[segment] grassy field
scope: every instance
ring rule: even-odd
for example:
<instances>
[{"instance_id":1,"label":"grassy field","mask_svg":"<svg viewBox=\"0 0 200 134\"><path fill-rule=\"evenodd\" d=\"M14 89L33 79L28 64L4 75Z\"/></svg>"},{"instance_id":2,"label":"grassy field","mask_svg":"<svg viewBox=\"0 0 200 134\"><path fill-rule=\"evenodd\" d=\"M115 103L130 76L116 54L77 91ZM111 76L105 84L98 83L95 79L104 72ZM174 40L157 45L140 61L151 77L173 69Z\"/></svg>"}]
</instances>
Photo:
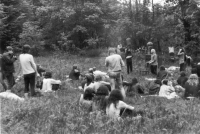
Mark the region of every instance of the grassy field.
<instances>
[{"instance_id":1,"label":"grassy field","mask_svg":"<svg viewBox=\"0 0 200 134\"><path fill-rule=\"evenodd\" d=\"M15 102L1 98L1 120L2 134L74 134L87 134L91 133L100 134L113 134L131 133L163 134L200 134L200 100L196 99L189 101L179 99L169 100L162 98L152 97L142 98L138 97L126 98L126 102L134 106L136 109L144 111L144 115L141 119L127 118L117 122L114 122L108 119L105 115L99 116L95 113L89 113L78 105L78 100L81 93L75 88L70 87L78 84L71 84L63 83L62 90L39 98L32 98L24 102ZM99 70L106 71L104 64L106 54L103 54L99 57L95 57L89 58L77 56L70 56L63 54L61 55L57 55L46 57L39 57L35 58L36 63L40 64L49 70L53 72L53 76L55 79L66 80L66 75L69 74L73 64L78 64L81 71L85 71L94 66ZM136 56L133 63L134 67L134 72L129 75L126 74L126 70L123 71L125 80L129 81L134 77L138 78L140 82L145 85L148 83L143 77L152 77L151 75L147 76L140 76L138 72L139 69L143 68L145 63L140 56ZM23 96L23 79L14 87L14 91L18 96Z\"/></svg>"}]
</instances>

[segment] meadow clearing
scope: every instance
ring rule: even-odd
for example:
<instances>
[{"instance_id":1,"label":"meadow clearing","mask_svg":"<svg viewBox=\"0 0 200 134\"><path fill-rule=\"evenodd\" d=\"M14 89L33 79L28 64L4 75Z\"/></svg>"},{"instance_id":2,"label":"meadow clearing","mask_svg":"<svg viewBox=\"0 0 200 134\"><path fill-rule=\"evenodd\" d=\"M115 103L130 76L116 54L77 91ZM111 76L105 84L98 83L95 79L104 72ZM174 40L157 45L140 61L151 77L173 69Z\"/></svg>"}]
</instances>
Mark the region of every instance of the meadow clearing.
<instances>
[{"instance_id":1,"label":"meadow clearing","mask_svg":"<svg viewBox=\"0 0 200 134\"><path fill-rule=\"evenodd\" d=\"M81 92L75 88L71 88L78 85L78 83L70 84L66 82L62 84L62 89L54 93L48 94L42 97L31 98L23 102L16 102L4 99L1 99L1 133L4 134L87 134L91 133L100 134L120 134L124 133L147 134L200 134L200 100L196 99L189 101L178 99L168 100L164 98L152 97L148 97L142 98L138 96L126 98L126 102L134 106L135 109L142 110L144 113L143 117L139 119L131 118L125 118L120 121L114 122L108 119L105 115L99 116L95 113L90 113L78 106L78 102ZM53 78L65 81L66 77L70 71L73 64L78 64L81 71L86 71L91 67L95 67L99 70L106 71L106 67L104 65L104 61L106 56L105 52L98 57L70 56L63 54L59 54L46 57L35 57L36 64L40 64L44 67L53 72ZM141 56L135 54L133 61L134 71L130 74L128 76L124 67L124 80L129 81L134 77L138 78L140 82L147 85L148 84L143 77L151 77L151 75L147 76L141 76L137 71L145 65L145 61L141 60ZM23 96L23 80L20 80L16 85L13 90L18 96ZM15 67L19 67L17 63ZM169 67L169 64L165 65Z\"/></svg>"}]
</instances>

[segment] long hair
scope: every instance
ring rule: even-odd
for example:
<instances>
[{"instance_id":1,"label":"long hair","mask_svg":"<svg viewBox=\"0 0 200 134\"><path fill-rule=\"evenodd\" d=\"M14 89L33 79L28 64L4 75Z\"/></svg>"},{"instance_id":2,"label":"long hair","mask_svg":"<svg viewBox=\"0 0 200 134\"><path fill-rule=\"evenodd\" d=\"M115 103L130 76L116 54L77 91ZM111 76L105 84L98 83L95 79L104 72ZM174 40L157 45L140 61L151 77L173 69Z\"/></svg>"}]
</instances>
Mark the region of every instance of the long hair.
<instances>
[{"instance_id":1,"label":"long hair","mask_svg":"<svg viewBox=\"0 0 200 134\"><path fill-rule=\"evenodd\" d=\"M110 95L109 94L109 90L108 87L107 87L103 85L101 85L97 90L96 95L93 99L93 102L101 109L99 110L103 110L103 112L106 108L106 96Z\"/></svg>"},{"instance_id":2,"label":"long hair","mask_svg":"<svg viewBox=\"0 0 200 134\"><path fill-rule=\"evenodd\" d=\"M85 91L83 95L83 99L88 100L93 100L91 99L95 96L95 92L92 88L88 87Z\"/></svg>"},{"instance_id":3,"label":"long hair","mask_svg":"<svg viewBox=\"0 0 200 134\"><path fill-rule=\"evenodd\" d=\"M114 89L116 90L112 90L109 97L107 101L107 107L109 107L111 103L114 103L115 108L117 104L120 100L123 101L123 97L121 91L119 90Z\"/></svg>"},{"instance_id":4,"label":"long hair","mask_svg":"<svg viewBox=\"0 0 200 134\"><path fill-rule=\"evenodd\" d=\"M189 85L193 86L197 86L199 83L198 76L195 74L191 74L189 77L188 81L187 81Z\"/></svg>"}]
</instances>

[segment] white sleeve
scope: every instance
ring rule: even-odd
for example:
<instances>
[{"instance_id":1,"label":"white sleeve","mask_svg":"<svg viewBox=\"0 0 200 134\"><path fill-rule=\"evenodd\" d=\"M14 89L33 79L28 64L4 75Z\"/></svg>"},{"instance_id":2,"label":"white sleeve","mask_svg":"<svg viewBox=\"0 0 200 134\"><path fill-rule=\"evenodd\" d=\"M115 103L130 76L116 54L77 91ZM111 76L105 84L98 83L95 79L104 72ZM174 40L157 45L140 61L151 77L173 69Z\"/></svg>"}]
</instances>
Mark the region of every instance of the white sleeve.
<instances>
[{"instance_id":1,"label":"white sleeve","mask_svg":"<svg viewBox=\"0 0 200 134\"><path fill-rule=\"evenodd\" d=\"M61 84L61 81L60 80L56 80L52 79L50 80L51 84Z\"/></svg>"},{"instance_id":2,"label":"white sleeve","mask_svg":"<svg viewBox=\"0 0 200 134\"><path fill-rule=\"evenodd\" d=\"M36 68L36 65L34 61L32 54L30 57L30 61Z\"/></svg>"},{"instance_id":3,"label":"white sleeve","mask_svg":"<svg viewBox=\"0 0 200 134\"><path fill-rule=\"evenodd\" d=\"M132 110L134 109L134 107L126 104L125 102L121 101L119 101L118 106L119 109L124 108L126 108Z\"/></svg>"}]
</instances>

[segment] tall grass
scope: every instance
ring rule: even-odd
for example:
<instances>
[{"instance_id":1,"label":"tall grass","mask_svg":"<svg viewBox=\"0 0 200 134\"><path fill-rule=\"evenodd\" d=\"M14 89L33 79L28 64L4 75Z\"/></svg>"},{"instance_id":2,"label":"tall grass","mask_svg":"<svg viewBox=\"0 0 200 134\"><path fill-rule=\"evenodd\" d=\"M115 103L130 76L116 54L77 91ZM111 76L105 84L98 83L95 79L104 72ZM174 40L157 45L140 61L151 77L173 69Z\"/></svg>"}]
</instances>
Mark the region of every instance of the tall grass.
<instances>
[{"instance_id":1,"label":"tall grass","mask_svg":"<svg viewBox=\"0 0 200 134\"><path fill-rule=\"evenodd\" d=\"M88 113L85 109L78 106L78 100L81 93L75 88L71 88L71 85L64 83L62 90L57 91L56 93L48 94L42 97L29 99L24 102L15 102L1 98L2 125L4 133L13 134L58 134L97 133L106 133L110 134L117 133L136 133L167 134L178 133L183 134L196 133L196 134L200 133L200 102L197 98L192 101L181 100L168 100L163 98L151 97L141 98L137 96L128 98L125 101L135 107L135 109L144 111L144 116L138 119L134 118L128 118L115 122L111 120L105 115L97 116L97 113ZM62 55L56 55L48 57L37 57L35 61L54 73L53 74L53 78L65 81L65 77L71 70L73 64L77 64L82 72L94 66L99 70L106 71L104 64L105 56L89 58L74 56L69 56L64 54ZM133 63L134 67L134 71L131 75L126 75L126 69L123 70L125 80L130 81L134 77L138 78L142 83L147 84L148 82L137 72L145 63L139 58L135 58ZM23 96L23 80L21 80L15 87L14 91L20 96ZM148 77L152 77L150 74Z\"/></svg>"}]
</instances>

